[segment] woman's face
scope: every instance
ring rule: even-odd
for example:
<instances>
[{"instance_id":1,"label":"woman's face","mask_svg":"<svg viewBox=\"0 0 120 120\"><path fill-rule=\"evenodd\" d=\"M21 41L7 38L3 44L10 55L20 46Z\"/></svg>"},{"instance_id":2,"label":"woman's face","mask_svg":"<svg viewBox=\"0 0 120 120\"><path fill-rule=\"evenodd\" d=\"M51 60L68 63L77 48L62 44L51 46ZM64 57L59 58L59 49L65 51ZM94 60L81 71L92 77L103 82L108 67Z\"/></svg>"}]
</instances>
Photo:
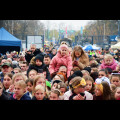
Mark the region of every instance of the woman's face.
<instances>
[{"instance_id":1,"label":"woman's face","mask_svg":"<svg viewBox=\"0 0 120 120\"><path fill-rule=\"evenodd\" d=\"M76 57L80 57L81 56L81 52L77 51L75 51L75 55Z\"/></svg>"},{"instance_id":2,"label":"woman's face","mask_svg":"<svg viewBox=\"0 0 120 120\"><path fill-rule=\"evenodd\" d=\"M3 84L5 88L5 89L9 89L9 88L12 83L12 79L8 76L7 75L4 77Z\"/></svg>"}]
</instances>

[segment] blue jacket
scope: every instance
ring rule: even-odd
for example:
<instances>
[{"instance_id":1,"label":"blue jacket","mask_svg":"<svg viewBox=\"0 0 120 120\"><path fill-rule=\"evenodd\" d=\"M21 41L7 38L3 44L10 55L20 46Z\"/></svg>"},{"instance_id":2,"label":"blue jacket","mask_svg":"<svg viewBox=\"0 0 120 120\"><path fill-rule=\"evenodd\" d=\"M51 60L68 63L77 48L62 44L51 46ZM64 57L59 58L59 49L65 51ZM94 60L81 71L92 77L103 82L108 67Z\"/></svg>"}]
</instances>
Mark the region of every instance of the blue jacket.
<instances>
[{"instance_id":1,"label":"blue jacket","mask_svg":"<svg viewBox=\"0 0 120 120\"><path fill-rule=\"evenodd\" d=\"M31 100L30 96L26 93L21 97L20 101L21 100ZM14 98L12 94L11 99L12 100L18 100Z\"/></svg>"}]
</instances>

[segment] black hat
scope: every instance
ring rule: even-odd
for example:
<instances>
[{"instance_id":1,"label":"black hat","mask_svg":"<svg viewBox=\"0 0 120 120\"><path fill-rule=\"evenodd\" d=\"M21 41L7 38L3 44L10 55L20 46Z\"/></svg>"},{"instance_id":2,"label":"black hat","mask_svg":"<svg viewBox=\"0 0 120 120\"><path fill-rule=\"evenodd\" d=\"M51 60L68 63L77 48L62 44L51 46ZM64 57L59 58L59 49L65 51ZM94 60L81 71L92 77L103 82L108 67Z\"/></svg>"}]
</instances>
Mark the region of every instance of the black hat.
<instances>
[{"instance_id":1,"label":"black hat","mask_svg":"<svg viewBox=\"0 0 120 120\"><path fill-rule=\"evenodd\" d=\"M85 67L84 70L87 70L90 74L91 72L91 67Z\"/></svg>"},{"instance_id":2,"label":"black hat","mask_svg":"<svg viewBox=\"0 0 120 120\"><path fill-rule=\"evenodd\" d=\"M59 80L53 80L53 85L55 83L59 83L63 81Z\"/></svg>"},{"instance_id":3,"label":"black hat","mask_svg":"<svg viewBox=\"0 0 120 120\"><path fill-rule=\"evenodd\" d=\"M78 75L73 74L72 75L68 77L68 85L69 83L73 78L77 76Z\"/></svg>"},{"instance_id":4,"label":"black hat","mask_svg":"<svg viewBox=\"0 0 120 120\"><path fill-rule=\"evenodd\" d=\"M41 55L37 55L34 60L35 62L38 58L43 64L43 60L45 58Z\"/></svg>"},{"instance_id":5,"label":"black hat","mask_svg":"<svg viewBox=\"0 0 120 120\"><path fill-rule=\"evenodd\" d=\"M77 71L76 71L72 74L75 74L77 76L83 77L83 73L79 70Z\"/></svg>"}]
</instances>

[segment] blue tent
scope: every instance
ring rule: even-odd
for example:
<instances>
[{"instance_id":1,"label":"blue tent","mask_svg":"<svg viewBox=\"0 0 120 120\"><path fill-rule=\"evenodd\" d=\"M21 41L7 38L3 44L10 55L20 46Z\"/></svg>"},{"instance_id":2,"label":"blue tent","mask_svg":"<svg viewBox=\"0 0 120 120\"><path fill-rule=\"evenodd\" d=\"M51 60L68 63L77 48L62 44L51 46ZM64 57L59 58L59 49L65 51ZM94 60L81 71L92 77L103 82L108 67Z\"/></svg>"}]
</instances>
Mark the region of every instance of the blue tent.
<instances>
[{"instance_id":1,"label":"blue tent","mask_svg":"<svg viewBox=\"0 0 120 120\"><path fill-rule=\"evenodd\" d=\"M17 46L21 47L21 40L20 40L11 34L6 30L2 27L0 30L0 46Z\"/></svg>"},{"instance_id":2,"label":"blue tent","mask_svg":"<svg viewBox=\"0 0 120 120\"><path fill-rule=\"evenodd\" d=\"M88 45L82 48L86 51L92 50L93 49L92 45Z\"/></svg>"},{"instance_id":3,"label":"blue tent","mask_svg":"<svg viewBox=\"0 0 120 120\"><path fill-rule=\"evenodd\" d=\"M0 30L0 53L1 53L5 54L7 51L11 52L12 51L16 51L20 52L22 44L21 45L21 40L20 40L11 34L6 30L2 27Z\"/></svg>"}]
</instances>

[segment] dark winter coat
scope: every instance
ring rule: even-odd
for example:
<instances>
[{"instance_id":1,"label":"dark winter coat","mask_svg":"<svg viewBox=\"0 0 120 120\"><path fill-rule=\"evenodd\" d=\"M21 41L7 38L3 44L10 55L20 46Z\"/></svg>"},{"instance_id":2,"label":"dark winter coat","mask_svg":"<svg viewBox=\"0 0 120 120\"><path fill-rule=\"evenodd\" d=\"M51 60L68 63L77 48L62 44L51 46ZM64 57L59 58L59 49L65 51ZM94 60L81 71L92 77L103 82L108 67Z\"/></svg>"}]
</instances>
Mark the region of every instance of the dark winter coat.
<instances>
[{"instance_id":1,"label":"dark winter coat","mask_svg":"<svg viewBox=\"0 0 120 120\"><path fill-rule=\"evenodd\" d=\"M32 69L33 69L37 71L37 73L39 69L44 69L45 65L44 63L40 66L34 65L30 65L27 71L27 77L29 73ZM46 69L46 79L49 81L51 81L50 73L48 69Z\"/></svg>"},{"instance_id":2,"label":"dark winter coat","mask_svg":"<svg viewBox=\"0 0 120 120\"><path fill-rule=\"evenodd\" d=\"M0 100L10 100L10 96L7 94L3 92L1 96L0 95Z\"/></svg>"},{"instance_id":3,"label":"dark winter coat","mask_svg":"<svg viewBox=\"0 0 120 120\"><path fill-rule=\"evenodd\" d=\"M45 55L38 49L37 49L32 53L34 54L30 54L26 53L25 56L25 58L28 63L30 63L31 59L35 56L39 54L41 54L43 56Z\"/></svg>"},{"instance_id":4,"label":"dark winter coat","mask_svg":"<svg viewBox=\"0 0 120 120\"><path fill-rule=\"evenodd\" d=\"M30 96L26 93L19 99L22 100L31 100ZM14 93L11 97L11 100L18 100L13 97Z\"/></svg>"}]
</instances>

